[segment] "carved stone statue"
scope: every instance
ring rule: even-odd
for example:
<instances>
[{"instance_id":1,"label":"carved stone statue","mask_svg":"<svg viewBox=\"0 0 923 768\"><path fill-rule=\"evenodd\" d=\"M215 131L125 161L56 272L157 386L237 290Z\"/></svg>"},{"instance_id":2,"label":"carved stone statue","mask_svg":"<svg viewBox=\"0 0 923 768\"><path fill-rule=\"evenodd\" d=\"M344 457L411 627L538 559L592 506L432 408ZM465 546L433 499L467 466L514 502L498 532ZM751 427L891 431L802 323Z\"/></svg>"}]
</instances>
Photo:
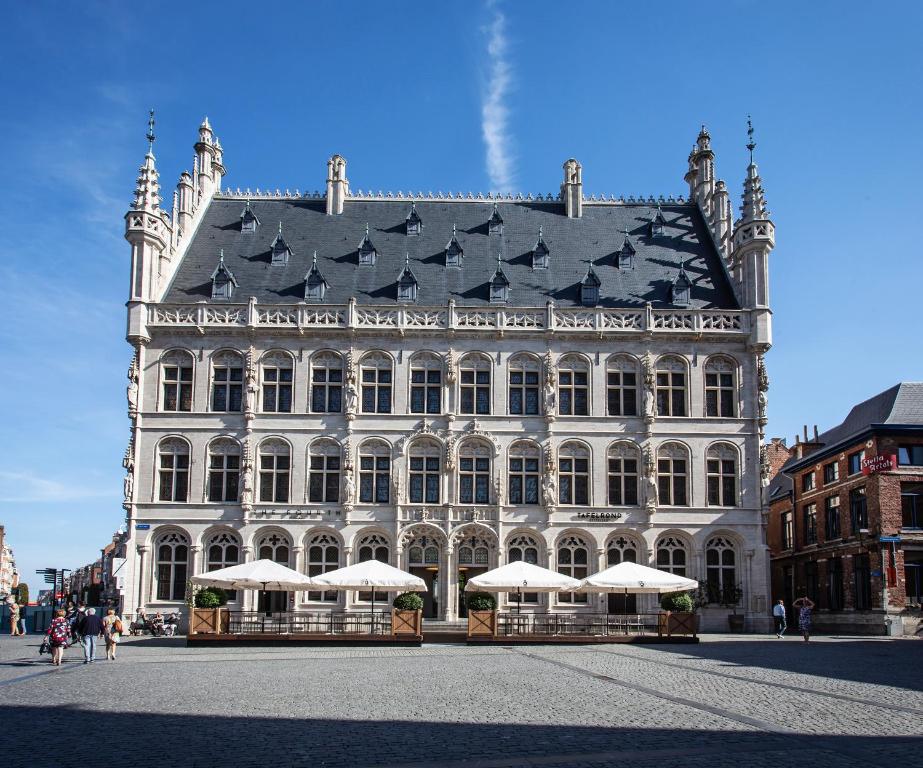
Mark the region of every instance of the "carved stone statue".
<instances>
[{"instance_id":1,"label":"carved stone statue","mask_svg":"<svg viewBox=\"0 0 923 768\"><path fill-rule=\"evenodd\" d=\"M654 360L652 355L649 351L643 358L643 383L644 387L643 396L643 416L646 418L654 418L656 414L655 387L656 381Z\"/></svg>"},{"instance_id":2,"label":"carved stone statue","mask_svg":"<svg viewBox=\"0 0 923 768\"><path fill-rule=\"evenodd\" d=\"M252 415L257 408L258 384L258 379L254 363L253 365L252 355L248 355L246 367L246 384L244 396L244 408L245 414Z\"/></svg>"},{"instance_id":3,"label":"carved stone statue","mask_svg":"<svg viewBox=\"0 0 923 768\"><path fill-rule=\"evenodd\" d=\"M658 491L656 469L656 463L653 450L651 446L647 445L644 450L644 485L645 505L648 510L652 512L656 507L658 502Z\"/></svg>"},{"instance_id":4,"label":"carved stone statue","mask_svg":"<svg viewBox=\"0 0 923 768\"><path fill-rule=\"evenodd\" d=\"M764 359L762 355L757 355L757 371L758 387L760 392L768 391L769 387L769 380Z\"/></svg>"},{"instance_id":5,"label":"carved stone statue","mask_svg":"<svg viewBox=\"0 0 923 768\"><path fill-rule=\"evenodd\" d=\"M761 485L764 487L769 485L771 470L768 455L767 447L763 444L760 449L760 469Z\"/></svg>"},{"instance_id":6,"label":"carved stone statue","mask_svg":"<svg viewBox=\"0 0 923 768\"><path fill-rule=\"evenodd\" d=\"M348 420L354 418L358 409L359 394L354 375L351 375L346 382L346 412Z\"/></svg>"},{"instance_id":7,"label":"carved stone statue","mask_svg":"<svg viewBox=\"0 0 923 768\"><path fill-rule=\"evenodd\" d=\"M356 489L355 485L353 468L351 465L347 465L344 472L344 503L347 505L353 505L355 498L355 493Z\"/></svg>"},{"instance_id":8,"label":"carved stone statue","mask_svg":"<svg viewBox=\"0 0 923 768\"><path fill-rule=\"evenodd\" d=\"M543 388L543 402L545 415L551 416L555 415L556 409L556 390L551 376L547 376Z\"/></svg>"},{"instance_id":9,"label":"carved stone statue","mask_svg":"<svg viewBox=\"0 0 923 768\"><path fill-rule=\"evenodd\" d=\"M139 373L137 363L137 357L134 357L131 365L128 371L128 383L126 393L128 404L129 415L137 414L139 386Z\"/></svg>"},{"instance_id":10,"label":"carved stone statue","mask_svg":"<svg viewBox=\"0 0 923 768\"><path fill-rule=\"evenodd\" d=\"M555 507L558 501L557 496L557 488L554 470L546 470L543 479L543 502L546 507Z\"/></svg>"},{"instance_id":11,"label":"carved stone statue","mask_svg":"<svg viewBox=\"0 0 923 768\"><path fill-rule=\"evenodd\" d=\"M129 504L133 498L133 485L134 481L133 474L133 467L125 476L123 482L123 487L124 501Z\"/></svg>"},{"instance_id":12,"label":"carved stone statue","mask_svg":"<svg viewBox=\"0 0 923 768\"><path fill-rule=\"evenodd\" d=\"M239 481L239 495L242 506L251 506L253 502L253 470L252 463L247 459L243 466Z\"/></svg>"}]
</instances>

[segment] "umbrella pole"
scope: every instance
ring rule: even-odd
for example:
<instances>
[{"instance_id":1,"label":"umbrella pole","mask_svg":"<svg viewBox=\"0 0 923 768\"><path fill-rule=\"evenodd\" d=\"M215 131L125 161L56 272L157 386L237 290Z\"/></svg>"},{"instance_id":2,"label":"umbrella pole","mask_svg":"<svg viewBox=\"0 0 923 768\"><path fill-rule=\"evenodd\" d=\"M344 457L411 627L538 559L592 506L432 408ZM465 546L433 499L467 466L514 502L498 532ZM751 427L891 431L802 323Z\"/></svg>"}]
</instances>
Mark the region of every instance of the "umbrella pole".
<instances>
[{"instance_id":1,"label":"umbrella pole","mask_svg":"<svg viewBox=\"0 0 923 768\"><path fill-rule=\"evenodd\" d=\"M522 586L518 587L518 594L517 613L521 615L522 595Z\"/></svg>"},{"instance_id":2,"label":"umbrella pole","mask_svg":"<svg viewBox=\"0 0 923 768\"><path fill-rule=\"evenodd\" d=\"M372 589L371 610L372 615L371 618L371 634L375 634L375 629L374 625L375 619L375 588L373 585Z\"/></svg>"}]
</instances>

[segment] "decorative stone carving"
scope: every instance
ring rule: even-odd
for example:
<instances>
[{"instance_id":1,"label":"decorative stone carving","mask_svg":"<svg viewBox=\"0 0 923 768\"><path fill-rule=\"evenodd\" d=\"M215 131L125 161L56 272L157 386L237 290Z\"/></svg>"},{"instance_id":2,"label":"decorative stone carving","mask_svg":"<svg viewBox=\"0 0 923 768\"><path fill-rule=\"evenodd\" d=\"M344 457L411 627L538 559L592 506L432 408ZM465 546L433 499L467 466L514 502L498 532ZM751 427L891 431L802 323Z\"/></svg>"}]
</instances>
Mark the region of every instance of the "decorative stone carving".
<instances>
[{"instance_id":1,"label":"decorative stone carving","mask_svg":"<svg viewBox=\"0 0 923 768\"><path fill-rule=\"evenodd\" d=\"M768 391L770 382L769 381L768 375L763 355L757 355L757 378L759 391L764 392Z\"/></svg>"},{"instance_id":2,"label":"decorative stone carving","mask_svg":"<svg viewBox=\"0 0 923 768\"><path fill-rule=\"evenodd\" d=\"M771 469L766 445L761 445L760 450L760 475L761 485L764 487L769 486Z\"/></svg>"},{"instance_id":3,"label":"decorative stone carving","mask_svg":"<svg viewBox=\"0 0 923 768\"><path fill-rule=\"evenodd\" d=\"M243 454L243 461L239 481L239 496L241 504L244 510L248 512L252 509L254 496L253 491L253 463L250 453L249 446L245 446Z\"/></svg>"},{"instance_id":4,"label":"decorative stone carving","mask_svg":"<svg viewBox=\"0 0 923 768\"><path fill-rule=\"evenodd\" d=\"M246 383L244 397L244 407L245 417L248 421L253 419L257 408L258 388L258 377L256 369L255 350L251 346L246 356Z\"/></svg>"},{"instance_id":5,"label":"decorative stone carving","mask_svg":"<svg viewBox=\"0 0 923 768\"><path fill-rule=\"evenodd\" d=\"M126 393L128 404L128 412L130 419L137 415L138 407L139 383L140 372L139 367L138 354L136 351L133 356L127 373L128 383Z\"/></svg>"},{"instance_id":6,"label":"decorative stone carving","mask_svg":"<svg viewBox=\"0 0 923 768\"><path fill-rule=\"evenodd\" d=\"M351 463L347 463L344 470L344 506L350 507L354 504L356 488L355 484L353 467Z\"/></svg>"},{"instance_id":7,"label":"decorative stone carving","mask_svg":"<svg viewBox=\"0 0 923 768\"><path fill-rule=\"evenodd\" d=\"M491 443L493 447L495 457L500 454L501 447L499 442L495 435L484 430L481 423L478 419L475 419L465 427L464 432L466 436L474 436L483 438Z\"/></svg>"},{"instance_id":8,"label":"decorative stone carving","mask_svg":"<svg viewBox=\"0 0 923 768\"><path fill-rule=\"evenodd\" d=\"M544 449L543 496L543 503L546 508L553 509L558 503L557 489L555 458L553 445L548 444Z\"/></svg>"},{"instance_id":9,"label":"decorative stone carving","mask_svg":"<svg viewBox=\"0 0 923 768\"><path fill-rule=\"evenodd\" d=\"M656 382L655 363L653 355L648 351L644 356L642 361L643 369L643 414L645 421L652 422L656 415L656 409L655 390Z\"/></svg>"},{"instance_id":10,"label":"decorative stone carving","mask_svg":"<svg viewBox=\"0 0 923 768\"><path fill-rule=\"evenodd\" d=\"M347 420L351 421L355 419L358 409L359 396L357 384L354 371L350 373L346 383L346 401L345 408Z\"/></svg>"},{"instance_id":11,"label":"decorative stone carving","mask_svg":"<svg viewBox=\"0 0 923 768\"><path fill-rule=\"evenodd\" d=\"M767 415L766 411L767 407L767 396L765 391L761 389L758 394L758 423L761 428L767 424Z\"/></svg>"},{"instance_id":12,"label":"decorative stone carving","mask_svg":"<svg viewBox=\"0 0 923 768\"><path fill-rule=\"evenodd\" d=\"M123 481L123 485L124 505L129 505L133 500L134 476L134 467L133 462L127 467L127 471Z\"/></svg>"},{"instance_id":13,"label":"decorative stone carving","mask_svg":"<svg viewBox=\"0 0 923 768\"><path fill-rule=\"evenodd\" d=\"M645 505L647 510L651 514L655 511L658 501L658 493L656 469L656 462L653 447L649 444L644 447L644 477Z\"/></svg>"},{"instance_id":14,"label":"decorative stone carving","mask_svg":"<svg viewBox=\"0 0 923 768\"><path fill-rule=\"evenodd\" d=\"M454 384L456 380L457 364L456 356L454 350L449 349L446 355L445 361L446 371L446 381L450 384Z\"/></svg>"}]
</instances>

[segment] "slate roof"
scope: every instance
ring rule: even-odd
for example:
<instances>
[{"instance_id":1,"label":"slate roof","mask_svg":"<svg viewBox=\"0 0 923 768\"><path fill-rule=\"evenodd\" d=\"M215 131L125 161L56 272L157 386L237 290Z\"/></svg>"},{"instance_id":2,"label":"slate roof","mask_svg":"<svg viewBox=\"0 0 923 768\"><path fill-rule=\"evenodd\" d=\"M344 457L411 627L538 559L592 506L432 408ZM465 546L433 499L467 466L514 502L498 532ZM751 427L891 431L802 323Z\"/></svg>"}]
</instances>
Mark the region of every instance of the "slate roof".
<instances>
[{"instance_id":1,"label":"slate roof","mask_svg":"<svg viewBox=\"0 0 923 768\"><path fill-rule=\"evenodd\" d=\"M218 197L210 203L165 297L166 302L212 301L210 277L216 266L220 248L239 285L234 302L254 295L260 303L295 303L304 299L304 281L316 249L319 269L329 285L324 303L345 304L353 296L361 304L397 304L397 283L408 253L412 270L420 284L416 305L445 306L451 298L460 306L489 305L489 281L496 270L498 250L502 256L504 274L510 280L510 306L544 306L549 299L563 306L580 306L579 284L586 273L589 257L600 280L600 307L641 307L648 301L656 308L670 308L670 286L683 262L692 281L691 308L738 309L724 264L695 204L662 204L666 224L663 238L648 237L648 224L657 211L657 204L596 205L584 203L582 218L567 218L560 202L509 201L497 204L504 223L502 236L487 234L495 202L416 201L416 209L423 223L423 234L408 237L405 224L412 207L409 200L346 200L344 214L326 216L324 200L286 199L251 199L250 208L262 223L253 234L240 233L240 219L245 197ZM271 265L271 246L281 221L292 255L286 266ZM444 252L455 224L464 255L461 268L445 268ZM359 266L357 252L367 224L378 254L376 266ZM636 252L633 269L619 270L615 265L626 227ZM550 253L549 269L533 271L531 255L541 229Z\"/></svg>"},{"instance_id":2,"label":"slate roof","mask_svg":"<svg viewBox=\"0 0 923 768\"><path fill-rule=\"evenodd\" d=\"M873 425L886 425L901 426L920 425L923 431L923 382L902 382L854 406L842 423L820 434L812 443L820 443L823 447L800 459L792 456L783 467L783 471L788 471L803 462L814 461L822 453L832 452L841 445L850 443L857 436Z\"/></svg>"},{"instance_id":3,"label":"slate roof","mask_svg":"<svg viewBox=\"0 0 923 768\"><path fill-rule=\"evenodd\" d=\"M768 487L768 499L772 501L785 496L791 493L793 489L793 481L791 477L780 470L771 480Z\"/></svg>"}]
</instances>

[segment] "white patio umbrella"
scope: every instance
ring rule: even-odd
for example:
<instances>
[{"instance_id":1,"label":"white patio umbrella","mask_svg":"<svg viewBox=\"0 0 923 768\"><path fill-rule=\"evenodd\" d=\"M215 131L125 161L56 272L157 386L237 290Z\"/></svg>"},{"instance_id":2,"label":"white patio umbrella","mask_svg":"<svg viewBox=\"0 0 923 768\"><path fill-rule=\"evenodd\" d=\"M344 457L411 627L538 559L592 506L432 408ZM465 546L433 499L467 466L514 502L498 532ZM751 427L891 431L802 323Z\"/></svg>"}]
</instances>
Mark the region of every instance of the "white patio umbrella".
<instances>
[{"instance_id":1,"label":"white patio umbrella","mask_svg":"<svg viewBox=\"0 0 923 768\"><path fill-rule=\"evenodd\" d=\"M579 580L524 561L516 561L489 571L474 577L466 582L465 591L506 592L518 591L519 597L517 610L521 612L522 594L523 590L531 592L550 592L573 591L582 584Z\"/></svg>"},{"instance_id":2,"label":"white patio umbrella","mask_svg":"<svg viewBox=\"0 0 923 768\"><path fill-rule=\"evenodd\" d=\"M428 590L423 579L382 562L373 559L311 577L309 581L312 588L337 591L370 589L372 593L372 612L374 613L375 596L376 590L409 592L424 592Z\"/></svg>"},{"instance_id":3,"label":"white patio umbrella","mask_svg":"<svg viewBox=\"0 0 923 768\"><path fill-rule=\"evenodd\" d=\"M694 580L631 562L622 562L583 579L576 591L584 592L631 594L660 594L678 591L688 591L699 588L698 582Z\"/></svg>"},{"instance_id":4,"label":"white patio umbrella","mask_svg":"<svg viewBox=\"0 0 923 768\"><path fill-rule=\"evenodd\" d=\"M273 591L304 590L312 586L309 577L292 569L267 559L261 559L193 576L189 581L200 586L212 586L227 589L257 589Z\"/></svg>"}]
</instances>

